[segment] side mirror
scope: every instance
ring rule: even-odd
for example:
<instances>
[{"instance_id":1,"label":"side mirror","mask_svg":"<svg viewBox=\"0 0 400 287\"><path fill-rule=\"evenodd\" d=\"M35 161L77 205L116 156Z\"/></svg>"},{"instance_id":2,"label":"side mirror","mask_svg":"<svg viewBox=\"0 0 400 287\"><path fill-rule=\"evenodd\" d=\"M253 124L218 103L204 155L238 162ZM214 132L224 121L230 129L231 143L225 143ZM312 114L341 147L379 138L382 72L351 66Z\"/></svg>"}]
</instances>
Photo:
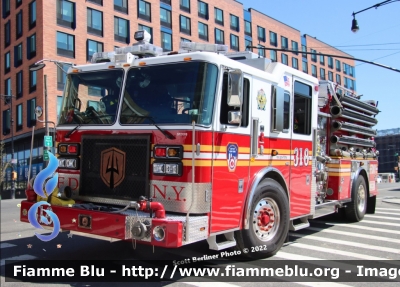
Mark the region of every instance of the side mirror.
<instances>
[{"instance_id":1,"label":"side mirror","mask_svg":"<svg viewBox=\"0 0 400 287\"><path fill-rule=\"evenodd\" d=\"M240 111L229 111L228 114L228 123L231 124L240 124L241 122L241 120L242 116Z\"/></svg>"},{"instance_id":2,"label":"side mirror","mask_svg":"<svg viewBox=\"0 0 400 287\"><path fill-rule=\"evenodd\" d=\"M40 106L36 106L35 111L36 118L40 118L42 116L43 112L43 108Z\"/></svg>"},{"instance_id":3,"label":"side mirror","mask_svg":"<svg viewBox=\"0 0 400 287\"><path fill-rule=\"evenodd\" d=\"M237 69L231 69L233 70L229 70L228 77L228 88L227 103L229 106L233 106L237 107L241 106L241 105L243 101L242 89L243 83L243 74L241 70Z\"/></svg>"}]
</instances>

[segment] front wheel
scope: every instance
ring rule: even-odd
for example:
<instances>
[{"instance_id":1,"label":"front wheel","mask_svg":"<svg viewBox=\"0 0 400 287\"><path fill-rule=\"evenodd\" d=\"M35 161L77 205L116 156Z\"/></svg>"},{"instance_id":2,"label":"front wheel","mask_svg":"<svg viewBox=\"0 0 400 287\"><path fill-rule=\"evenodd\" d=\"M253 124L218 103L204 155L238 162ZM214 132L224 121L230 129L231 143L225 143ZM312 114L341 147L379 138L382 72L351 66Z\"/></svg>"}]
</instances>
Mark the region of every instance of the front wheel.
<instances>
[{"instance_id":1,"label":"front wheel","mask_svg":"<svg viewBox=\"0 0 400 287\"><path fill-rule=\"evenodd\" d=\"M366 185L364 177L360 176L358 176L357 180L356 180L354 188L352 190L352 200L347 206L345 210L346 212L346 219L352 222L358 222L362 220L367 210L367 199L368 197Z\"/></svg>"},{"instance_id":2,"label":"front wheel","mask_svg":"<svg viewBox=\"0 0 400 287\"><path fill-rule=\"evenodd\" d=\"M274 180L270 179L266 179L261 182L257 188L251 204L251 208L249 216L249 229L245 229L235 232L235 237L237 241L237 248L246 256L254 258L264 258L274 255L281 247L285 241L288 233L289 225L289 205L287 196L284 190L280 184Z\"/></svg>"}]
</instances>

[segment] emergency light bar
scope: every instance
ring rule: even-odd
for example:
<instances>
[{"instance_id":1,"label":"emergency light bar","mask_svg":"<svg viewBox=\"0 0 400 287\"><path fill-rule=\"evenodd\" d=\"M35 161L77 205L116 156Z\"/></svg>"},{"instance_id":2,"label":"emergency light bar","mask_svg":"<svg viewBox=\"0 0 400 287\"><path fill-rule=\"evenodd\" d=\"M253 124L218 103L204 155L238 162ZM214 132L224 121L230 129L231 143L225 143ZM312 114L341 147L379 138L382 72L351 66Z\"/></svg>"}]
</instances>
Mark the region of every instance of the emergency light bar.
<instances>
[{"instance_id":1,"label":"emergency light bar","mask_svg":"<svg viewBox=\"0 0 400 287\"><path fill-rule=\"evenodd\" d=\"M213 44L204 43L186 42L181 42L180 45L180 50L187 51L187 52L194 51L214 52L217 53L224 53L228 52L228 47L227 45Z\"/></svg>"}]
</instances>

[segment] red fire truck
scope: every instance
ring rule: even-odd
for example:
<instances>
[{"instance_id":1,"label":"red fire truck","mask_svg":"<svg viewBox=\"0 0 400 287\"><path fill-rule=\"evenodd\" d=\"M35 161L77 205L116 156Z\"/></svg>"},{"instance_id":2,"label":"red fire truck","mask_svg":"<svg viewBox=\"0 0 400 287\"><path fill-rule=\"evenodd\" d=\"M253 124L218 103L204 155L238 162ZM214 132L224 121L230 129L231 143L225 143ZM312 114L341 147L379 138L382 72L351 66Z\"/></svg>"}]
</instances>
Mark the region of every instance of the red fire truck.
<instances>
[{"instance_id":1,"label":"red fire truck","mask_svg":"<svg viewBox=\"0 0 400 287\"><path fill-rule=\"evenodd\" d=\"M108 52L95 53L91 64L75 65L69 69L56 134L58 166L58 190L47 199L33 196L31 191L21 205L21 221L28 222L27 211L39 200L47 200L60 222L60 229L80 235L104 239L127 240L171 249L206 239L213 250L259 247L260 253L248 253L253 256L271 256L281 248L290 230L295 231L309 226L309 220L342 210L350 221L361 221L366 213L374 213L377 191L375 182L378 166L374 140L377 109L374 101L361 101L355 93L328 81L322 81L280 63L272 62L251 52L229 53L226 46L201 43L181 43L179 52L164 53L162 49L149 43L146 32L140 31L135 34L138 44Z\"/></svg>"}]
</instances>

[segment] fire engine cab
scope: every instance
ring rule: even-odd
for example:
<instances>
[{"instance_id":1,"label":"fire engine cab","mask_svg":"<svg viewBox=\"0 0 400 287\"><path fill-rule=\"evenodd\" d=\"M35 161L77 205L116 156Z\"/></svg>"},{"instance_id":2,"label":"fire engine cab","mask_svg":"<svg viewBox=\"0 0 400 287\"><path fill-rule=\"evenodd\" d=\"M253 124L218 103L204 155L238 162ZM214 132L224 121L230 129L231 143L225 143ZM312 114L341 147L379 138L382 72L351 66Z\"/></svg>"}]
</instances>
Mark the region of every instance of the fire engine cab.
<instances>
[{"instance_id":1,"label":"fire engine cab","mask_svg":"<svg viewBox=\"0 0 400 287\"><path fill-rule=\"evenodd\" d=\"M28 210L38 201L47 201L60 222L60 230L80 235L110 240L132 240L138 243L168 248L176 248L205 239L213 250L264 246L263 251L247 255L267 257L276 254L286 239L289 232L310 226L308 220L343 210L350 221L361 221L367 212L374 213L377 191L375 181L378 165L374 139L376 132L372 128L377 122L374 116L379 112L374 101L363 101L353 92L328 81L322 81L285 65L262 58L251 52L229 53L227 46L201 43L181 43L179 52L164 53L162 48L150 44L147 32L141 31L134 34L139 43L110 52L94 53L91 64L75 65L69 68L56 135L58 167L58 191L46 191L47 198L40 197L27 190L28 198L21 203L21 221L28 222ZM46 225L42 220L41 225L51 229L53 225Z\"/></svg>"}]
</instances>

